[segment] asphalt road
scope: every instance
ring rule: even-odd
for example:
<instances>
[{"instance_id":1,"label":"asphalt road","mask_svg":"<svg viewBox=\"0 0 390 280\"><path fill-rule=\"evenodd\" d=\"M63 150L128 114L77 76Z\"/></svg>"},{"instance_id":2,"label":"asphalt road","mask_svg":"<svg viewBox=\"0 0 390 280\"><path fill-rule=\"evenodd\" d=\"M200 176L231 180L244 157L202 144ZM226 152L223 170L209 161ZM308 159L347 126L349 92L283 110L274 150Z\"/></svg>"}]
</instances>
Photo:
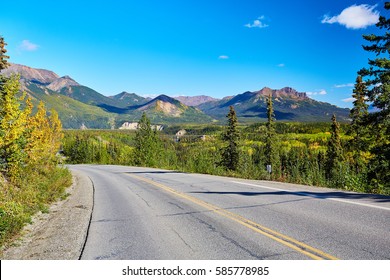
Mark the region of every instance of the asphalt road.
<instances>
[{"instance_id":1,"label":"asphalt road","mask_svg":"<svg viewBox=\"0 0 390 280\"><path fill-rule=\"evenodd\" d=\"M390 197L344 192L335 190L272 182L246 180L206 175L184 173L155 169L118 166L76 165L68 167L88 176L94 184L94 208L86 242L81 259L163 259L167 260L178 259L304 259L390 259Z\"/></svg>"}]
</instances>

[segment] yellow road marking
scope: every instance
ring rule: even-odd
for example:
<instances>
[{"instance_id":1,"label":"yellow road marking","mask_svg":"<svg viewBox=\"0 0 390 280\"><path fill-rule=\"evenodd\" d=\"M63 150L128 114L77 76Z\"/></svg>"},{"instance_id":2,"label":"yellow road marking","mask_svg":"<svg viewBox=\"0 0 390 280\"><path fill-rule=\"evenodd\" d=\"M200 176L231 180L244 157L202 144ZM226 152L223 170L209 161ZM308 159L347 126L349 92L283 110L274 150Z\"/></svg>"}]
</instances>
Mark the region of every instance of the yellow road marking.
<instances>
[{"instance_id":1,"label":"yellow road marking","mask_svg":"<svg viewBox=\"0 0 390 280\"><path fill-rule=\"evenodd\" d=\"M194 203L220 215L225 217L238 223L256 232L266 236L280 243L313 259L321 260L324 259L333 260L337 260L337 258L320 250L310 246L293 238L268 228L261 225L257 223L247 219L237 214L231 212L199 199L173 189L160 183L154 181L146 178L131 174L126 174L138 180L143 181L147 183L155 186L178 196Z\"/></svg>"}]
</instances>

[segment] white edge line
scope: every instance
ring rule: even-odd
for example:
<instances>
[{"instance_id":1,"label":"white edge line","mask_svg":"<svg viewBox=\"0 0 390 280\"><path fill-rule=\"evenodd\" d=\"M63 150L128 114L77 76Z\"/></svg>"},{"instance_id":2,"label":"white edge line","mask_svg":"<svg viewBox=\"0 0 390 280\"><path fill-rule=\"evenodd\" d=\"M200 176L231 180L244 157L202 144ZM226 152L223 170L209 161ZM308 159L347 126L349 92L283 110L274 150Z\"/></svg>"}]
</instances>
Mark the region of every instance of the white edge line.
<instances>
[{"instance_id":1,"label":"white edge line","mask_svg":"<svg viewBox=\"0 0 390 280\"><path fill-rule=\"evenodd\" d=\"M339 202L351 204L368 207L384 210L390 211L390 208L379 206L362 203L350 201L342 199L332 198L321 197L317 195L313 194L313 195L300 192L293 191L282 189L270 187L248 183L240 182L236 181L232 181L232 183L251 186L259 188L271 189L272 190L281 191L294 194L298 194L302 196L306 196L319 199L326 199Z\"/></svg>"}]
</instances>

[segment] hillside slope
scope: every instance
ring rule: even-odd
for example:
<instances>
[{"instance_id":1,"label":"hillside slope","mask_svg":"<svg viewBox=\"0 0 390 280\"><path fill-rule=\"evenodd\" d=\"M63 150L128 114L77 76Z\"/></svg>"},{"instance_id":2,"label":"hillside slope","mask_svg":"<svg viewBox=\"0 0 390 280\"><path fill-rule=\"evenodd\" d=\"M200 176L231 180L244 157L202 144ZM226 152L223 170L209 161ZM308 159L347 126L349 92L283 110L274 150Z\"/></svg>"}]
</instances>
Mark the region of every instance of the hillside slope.
<instances>
[{"instance_id":1,"label":"hillside slope","mask_svg":"<svg viewBox=\"0 0 390 280\"><path fill-rule=\"evenodd\" d=\"M181 97L173 98L166 95L161 95L153 99L145 98L134 93L123 92L113 96L107 97L88 87L80 84L69 76L61 77L52 71L32 68L27 66L12 63L9 68L4 70L2 74L9 75L13 73L19 73L21 78L21 89L34 98L35 104L41 100L45 101L46 107L56 109L65 128L78 128L83 125L89 128L105 128L120 127L125 122L133 122L138 121L144 111L154 124L187 123L207 123L219 121L224 123L230 106L234 106L240 122L251 122L264 121L266 117L266 102L267 96L272 95L276 119L280 121L329 121L334 112L339 121L349 121L349 109L339 108L328 103L316 101L310 98L303 92L299 92L292 88L286 87L279 90L270 89L266 87L259 91L249 91L233 96L226 97L220 100L207 96Z\"/></svg>"},{"instance_id":2,"label":"hillside slope","mask_svg":"<svg viewBox=\"0 0 390 280\"><path fill-rule=\"evenodd\" d=\"M230 98L226 98L221 100L204 103L197 107L207 114L217 119L222 120L226 115L229 109L229 106L233 106L235 109L240 121L246 121L266 119L267 97L271 94L273 99L273 103L276 119L282 121L329 121L334 112L340 121L348 121L349 117L349 109L337 107L328 103L316 101L310 98L303 92L299 92L289 87L286 87L279 90L274 90L266 87L261 90L253 92L248 91Z\"/></svg>"}]
</instances>

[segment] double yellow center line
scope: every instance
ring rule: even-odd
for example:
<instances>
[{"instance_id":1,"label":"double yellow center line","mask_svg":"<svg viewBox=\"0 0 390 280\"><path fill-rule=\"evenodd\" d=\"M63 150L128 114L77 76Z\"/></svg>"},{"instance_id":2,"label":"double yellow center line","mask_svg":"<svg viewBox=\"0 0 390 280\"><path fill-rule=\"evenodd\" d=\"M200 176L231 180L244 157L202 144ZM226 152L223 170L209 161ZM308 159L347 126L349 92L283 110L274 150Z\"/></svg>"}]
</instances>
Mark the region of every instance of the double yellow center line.
<instances>
[{"instance_id":1,"label":"double yellow center line","mask_svg":"<svg viewBox=\"0 0 390 280\"><path fill-rule=\"evenodd\" d=\"M320 260L337 260L337 258L318 249L312 247L302 242L261 225L236 214L199 199L178 191L162 184L146 178L131 174L127 174L136 179L144 182L164 190L165 191L175 195L191 202L220 215L238 223L254 231L270 238L288 247L313 259Z\"/></svg>"}]
</instances>

